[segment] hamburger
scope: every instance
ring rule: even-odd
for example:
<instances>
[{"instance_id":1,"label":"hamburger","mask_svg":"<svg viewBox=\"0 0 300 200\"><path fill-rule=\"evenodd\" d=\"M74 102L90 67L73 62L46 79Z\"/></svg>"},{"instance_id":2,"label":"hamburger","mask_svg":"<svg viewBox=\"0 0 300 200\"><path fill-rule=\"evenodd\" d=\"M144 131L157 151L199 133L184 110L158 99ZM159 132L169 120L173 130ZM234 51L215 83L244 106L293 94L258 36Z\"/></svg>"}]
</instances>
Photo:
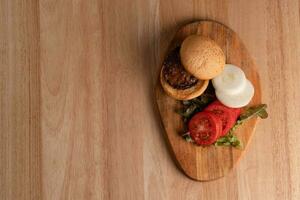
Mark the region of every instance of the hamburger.
<instances>
[{"instance_id":1,"label":"hamburger","mask_svg":"<svg viewBox=\"0 0 300 200\"><path fill-rule=\"evenodd\" d=\"M181 45L171 50L166 57L163 63L160 75L161 84L166 93L172 97L179 100L189 100L201 95L207 88L209 80L219 75L224 68L225 62L225 56L221 48L212 40L210 38L198 35L191 35L184 40Z\"/></svg>"}]
</instances>

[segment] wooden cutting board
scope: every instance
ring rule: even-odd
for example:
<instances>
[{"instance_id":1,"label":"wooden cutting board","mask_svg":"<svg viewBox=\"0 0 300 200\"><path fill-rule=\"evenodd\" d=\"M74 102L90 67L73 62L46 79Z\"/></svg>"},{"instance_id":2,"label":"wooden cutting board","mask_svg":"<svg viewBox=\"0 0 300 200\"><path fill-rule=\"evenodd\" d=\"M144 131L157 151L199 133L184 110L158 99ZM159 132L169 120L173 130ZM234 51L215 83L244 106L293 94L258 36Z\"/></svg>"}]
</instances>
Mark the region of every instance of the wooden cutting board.
<instances>
[{"instance_id":1,"label":"wooden cutting board","mask_svg":"<svg viewBox=\"0 0 300 200\"><path fill-rule=\"evenodd\" d=\"M180 107L181 103L165 94L158 80L156 91L156 97L159 110L165 130L166 137L176 162L185 174L191 178L200 181L207 181L216 179L222 177L231 171L246 151L255 130L255 127L258 119L254 118L246 122L235 132L237 136L242 142L244 146L243 150L230 147L217 147L213 146L205 147L200 147L185 141L180 135L183 131L183 123L182 118L174 111ZM177 31L169 47L168 52L177 45L181 43L186 37L192 34L197 34L209 37L218 43L218 44L223 50L226 56L226 63L234 64L241 67L244 71L247 78L253 83L255 90L255 94L249 105L256 105L261 103L261 92L259 78L257 73L255 64L241 40L236 33L229 28L219 23L211 21L199 21L184 26Z\"/></svg>"}]
</instances>

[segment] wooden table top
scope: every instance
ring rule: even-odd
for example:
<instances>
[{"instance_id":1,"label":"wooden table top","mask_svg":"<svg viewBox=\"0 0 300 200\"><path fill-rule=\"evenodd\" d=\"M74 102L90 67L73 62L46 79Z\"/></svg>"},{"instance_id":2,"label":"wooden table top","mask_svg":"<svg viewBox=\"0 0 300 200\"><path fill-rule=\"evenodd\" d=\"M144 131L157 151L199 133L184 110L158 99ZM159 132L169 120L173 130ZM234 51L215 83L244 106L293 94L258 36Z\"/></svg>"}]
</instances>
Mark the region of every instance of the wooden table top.
<instances>
[{"instance_id":1,"label":"wooden table top","mask_svg":"<svg viewBox=\"0 0 300 200\"><path fill-rule=\"evenodd\" d=\"M300 2L295 0L280 1L276 0L229 1L207 0L196 1L128 0L113 0L67 0L63 1L37 0L20 1L14 0L0 0L0 191L0 199L6 200L63 199L139 199L203 199L207 200L260 199L300 199L300 84L298 80L300 76ZM209 19L218 21L230 27L239 35L257 64L261 80L263 102L268 104L269 118L259 123L248 151L234 171L224 178L209 182L196 182L188 178L177 168L172 160L163 135L163 128L159 118L154 98L154 88L159 70L159 64L174 33L181 25L198 19Z\"/></svg>"}]
</instances>

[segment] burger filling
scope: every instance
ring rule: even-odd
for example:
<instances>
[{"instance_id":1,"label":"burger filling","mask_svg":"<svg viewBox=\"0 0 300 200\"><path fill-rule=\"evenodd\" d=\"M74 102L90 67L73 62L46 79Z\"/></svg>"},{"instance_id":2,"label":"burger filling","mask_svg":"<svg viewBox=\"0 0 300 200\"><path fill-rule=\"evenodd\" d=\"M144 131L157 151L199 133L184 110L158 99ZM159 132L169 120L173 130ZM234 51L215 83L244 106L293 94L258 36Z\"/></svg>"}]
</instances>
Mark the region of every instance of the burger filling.
<instances>
[{"instance_id":1,"label":"burger filling","mask_svg":"<svg viewBox=\"0 0 300 200\"><path fill-rule=\"evenodd\" d=\"M181 63L180 58L180 52L179 54L180 47L177 47L169 53L169 54L164 61L163 66L163 76L166 81L174 88L179 89L186 89L191 87L197 84L198 80L197 78L196 78L186 71Z\"/></svg>"}]
</instances>

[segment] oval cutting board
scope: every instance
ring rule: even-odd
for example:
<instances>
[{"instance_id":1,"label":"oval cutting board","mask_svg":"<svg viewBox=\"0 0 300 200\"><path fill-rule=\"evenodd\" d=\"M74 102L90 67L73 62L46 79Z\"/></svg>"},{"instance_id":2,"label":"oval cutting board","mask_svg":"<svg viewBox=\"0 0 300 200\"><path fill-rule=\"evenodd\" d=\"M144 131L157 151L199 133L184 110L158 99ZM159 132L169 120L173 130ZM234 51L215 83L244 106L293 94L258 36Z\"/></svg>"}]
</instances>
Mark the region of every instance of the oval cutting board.
<instances>
[{"instance_id":1,"label":"oval cutting board","mask_svg":"<svg viewBox=\"0 0 300 200\"><path fill-rule=\"evenodd\" d=\"M236 149L231 147L217 147L213 146L205 147L200 147L185 141L180 135L183 131L183 123L182 118L174 111L181 107L181 103L178 101L168 96L163 90L158 80L156 90L156 97L159 110L169 145L176 161L178 165L186 175L193 179L201 181L208 181L222 177L232 170L246 150L254 131L258 119L254 118L246 122L235 132L237 136L242 142L244 146L243 150ZM183 41L188 35L197 34L206 36L216 41L223 50L226 56L226 63L234 64L241 67L245 71L246 76L253 84L255 88L255 94L250 104L248 105L257 105L261 103L261 92L259 80L259 77L256 71L256 67L251 57L237 34L227 27L219 23L211 21L199 21L184 26L177 31L169 47L168 51L172 49Z\"/></svg>"}]
</instances>

